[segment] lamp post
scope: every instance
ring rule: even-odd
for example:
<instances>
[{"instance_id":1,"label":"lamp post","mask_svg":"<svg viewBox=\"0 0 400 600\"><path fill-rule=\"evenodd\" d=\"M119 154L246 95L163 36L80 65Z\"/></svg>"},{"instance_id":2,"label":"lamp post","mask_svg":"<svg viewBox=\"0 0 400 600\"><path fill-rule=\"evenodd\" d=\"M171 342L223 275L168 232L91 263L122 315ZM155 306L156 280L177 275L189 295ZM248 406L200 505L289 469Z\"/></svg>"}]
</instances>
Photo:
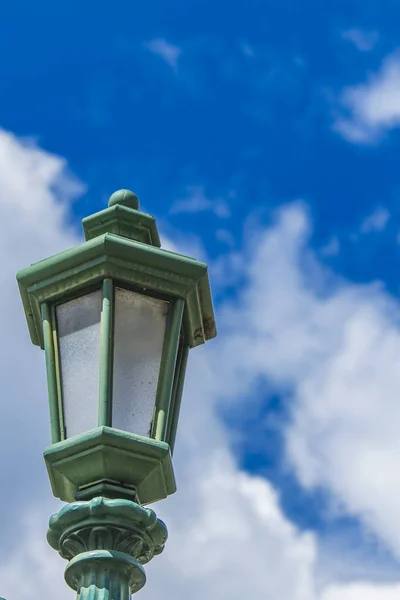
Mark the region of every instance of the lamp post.
<instances>
[{"instance_id":1,"label":"lamp post","mask_svg":"<svg viewBox=\"0 0 400 600\"><path fill-rule=\"evenodd\" d=\"M145 580L143 565L163 550L167 537L166 525L146 505L173 494L176 488L171 457L173 452L188 353L190 349L214 337L216 332L207 268L203 263L162 249L154 217L139 211L138 198L131 191L121 190L110 196L109 207L82 220L86 241L81 245L41 261L18 273L17 277L32 343L45 350L52 445L45 450L44 455L53 494L68 504L51 517L47 537L49 544L68 560L64 578L82 600L129 600L130 595L143 587Z\"/></svg>"}]
</instances>

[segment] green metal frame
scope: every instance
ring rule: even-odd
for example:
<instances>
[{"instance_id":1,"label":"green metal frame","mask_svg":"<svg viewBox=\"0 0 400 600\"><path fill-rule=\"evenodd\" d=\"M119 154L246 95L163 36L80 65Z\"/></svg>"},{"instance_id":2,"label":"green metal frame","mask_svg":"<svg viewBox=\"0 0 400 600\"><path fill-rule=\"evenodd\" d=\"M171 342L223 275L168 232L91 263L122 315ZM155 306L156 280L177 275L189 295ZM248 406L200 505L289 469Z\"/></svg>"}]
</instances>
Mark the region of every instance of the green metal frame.
<instances>
[{"instance_id":1,"label":"green metal frame","mask_svg":"<svg viewBox=\"0 0 400 600\"><path fill-rule=\"evenodd\" d=\"M170 454L174 446L188 354L188 350L214 337L216 332L207 268L205 264L194 259L161 249L159 237L154 218L139 211L137 196L125 190L111 196L108 208L82 220L87 242L34 264L18 273L17 277L32 342L45 349L49 399L52 447L46 450L45 457L54 494L63 500L71 501L77 496L90 494L85 489L126 489L126 496L138 493L141 501L148 504L176 491ZM130 434L112 428L115 286L164 299L170 303L163 348L150 438ZM62 370L57 329L56 306L100 287L102 291L100 325L98 429L66 440L62 386Z\"/></svg>"},{"instance_id":2,"label":"green metal frame","mask_svg":"<svg viewBox=\"0 0 400 600\"><path fill-rule=\"evenodd\" d=\"M168 316L160 367L151 437L157 440L170 443L170 432L174 429L170 423L178 418L174 415L175 397L178 389L177 382L179 378L176 371L180 364L180 356L178 352L184 308L184 301L179 298L172 301ZM107 277L102 283L102 295L100 325L99 372L99 394L98 427L106 426L112 427L113 374L115 301L114 302L115 288L120 285ZM61 380L61 365L57 329L56 305L51 306L51 310L46 302L42 307L43 332L46 354L49 397L51 432L52 443L56 443L67 438L64 425L64 413Z\"/></svg>"},{"instance_id":3,"label":"green metal frame","mask_svg":"<svg viewBox=\"0 0 400 600\"><path fill-rule=\"evenodd\" d=\"M171 431L176 431L171 422L176 422L175 407L180 403L175 401L175 396L182 393L184 373L180 375L175 371L180 368L180 334L182 326L184 303L182 299L172 300L168 316L159 374L151 437L157 440L169 443ZM99 395L98 426L112 426L113 370L114 340L113 336L115 313L115 288L120 285L109 278L103 279L100 324L99 371ZM52 444L63 440L67 437L64 425L64 414L61 379L61 366L57 328L56 305L49 306L46 302L42 305L43 335L46 353L50 415ZM182 381L182 386L177 386L179 376Z\"/></svg>"},{"instance_id":4,"label":"green metal frame","mask_svg":"<svg viewBox=\"0 0 400 600\"><path fill-rule=\"evenodd\" d=\"M163 551L167 536L166 527L153 512L140 506L165 498L176 491L172 460L189 349L203 343L217 335L206 264L160 249L160 241L154 218L138 210L138 198L131 192L121 189L110 197L109 208L83 220L86 243L37 263L16 274L32 342L45 349L52 445L44 451L44 457L54 495L69 504L49 520L48 543L68 561L65 573L66 583L77 591L77 600L127 600L145 584L144 564ZM112 428L115 292L116 285L144 294L165 299L170 303L162 353L151 434L149 438ZM60 355L56 306L100 287L102 291L100 326L98 427L66 440Z\"/></svg>"},{"instance_id":5,"label":"green metal frame","mask_svg":"<svg viewBox=\"0 0 400 600\"><path fill-rule=\"evenodd\" d=\"M183 326L190 347L194 347L216 336L214 316L208 278L207 267L204 263L112 234L106 233L92 240L33 265L19 272L17 276L32 342L44 349L41 309L43 303L53 304L65 301L67 296L84 294L89 288L100 284L106 278L110 278L126 286L133 286L139 291L149 294L155 293L172 298L180 298L185 300L185 308Z\"/></svg>"}]
</instances>

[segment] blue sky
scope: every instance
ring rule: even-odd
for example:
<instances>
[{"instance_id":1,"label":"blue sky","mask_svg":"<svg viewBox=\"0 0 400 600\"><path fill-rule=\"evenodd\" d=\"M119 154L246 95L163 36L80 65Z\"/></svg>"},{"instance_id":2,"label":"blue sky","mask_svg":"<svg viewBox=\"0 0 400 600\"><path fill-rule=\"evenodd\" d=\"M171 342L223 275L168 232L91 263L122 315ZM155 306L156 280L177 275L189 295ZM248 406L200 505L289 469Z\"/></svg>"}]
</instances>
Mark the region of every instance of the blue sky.
<instances>
[{"instance_id":1,"label":"blue sky","mask_svg":"<svg viewBox=\"0 0 400 600\"><path fill-rule=\"evenodd\" d=\"M397 403L399 330L400 204L399 163L400 147L400 8L395 1L302 1L193 2L148 0L144 3L116 2L109 6L91 2L67 4L15 2L0 7L0 129L0 191L5 223L12 220L7 197L25 224L26 258L35 250L35 259L78 240L81 217L103 208L114 189L130 188L138 194L143 209L155 215L167 243L209 262L220 334L213 348L201 350L192 367L187 395L195 389L196 369L211 378L201 389L212 398L200 418L205 445L210 426L210 456L224 454L244 496L261 481L285 531L296 529L287 547L307 547L302 536L312 536L315 567L308 590L288 600L374 600L377 584L379 599L392 600L400 582L400 535L395 536L397 510L388 499L400 491L396 466L399 455L395 423L400 425ZM235 567L234 558L217 573L221 586L215 600L228 593L223 583ZM28 239L38 217L47 237L36 245ZM29 448L40 449L45 436L45 426L29 441ZM178 459L184 489L189 490L184 459ZM186 424L200 410L187 400ZM271 586L268 599L287 593ZM176 502L182 507L191 494L186 490ZM17 252L14 270L25 266ZM247 524L254 537L259 529ZM188 441L182 432L182 450Z\"/></svg>"},{"instance_id":2,"label":"blue sky","mask_svg":"<svg viewBox=\"0 0 400 600\"><path fill-rule=\"evenodd\" d=\"M225 224L237 239L240 234L240 224L252 211L261 210L266 219L272 207L301 196L313 210L315 245L323 245L340 232L344 237L344 253L332 259L336 267L353 279L366 280L383 275L391 287L397 286L387 262L397 260L388 240L371 235L368 244L347 243L369 211L389 204L396 213L397 136L392 136L378 147L355 147L332 130L335 114L347 111L339 102L344 88L362 82L396 46L398 10L394 2L386 2L384 12L378 2L282 2L254 2L240 3L191 2L189 6L174 3L146 2L138 7L119 1L110 9L88 1L83 7L71 3L64 11L49 4L16 3L2 8L0 48L3 56L0 101L3 127L23 136L32 136L47 150L64 156L73 172L88 185L87 194L74 208L80 217L105 200L117 181L134 188L151 210L177 228L195 227L210 253L221 252L224 243L215 239L216 221L209 227L210 212L199 221L199 215L170 215L170 208L178 198L185 198L188 186L201 186L208 199L225 198L232 216ZM361 32L367 36L359 51L350 33Z\"/></svg>"}]
</instances>

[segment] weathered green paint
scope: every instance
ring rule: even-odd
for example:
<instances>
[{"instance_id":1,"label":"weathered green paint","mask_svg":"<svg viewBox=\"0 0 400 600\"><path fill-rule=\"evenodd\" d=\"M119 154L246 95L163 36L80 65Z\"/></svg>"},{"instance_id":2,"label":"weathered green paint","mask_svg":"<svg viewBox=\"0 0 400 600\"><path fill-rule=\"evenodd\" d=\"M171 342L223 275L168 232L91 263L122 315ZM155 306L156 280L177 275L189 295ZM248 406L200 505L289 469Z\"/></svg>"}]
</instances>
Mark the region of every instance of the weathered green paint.
<instances>
[{"instance_id":1,"label":"weathered green paint","mask_svg":"<svg viewBox=\"0 0 400 600\"><path fill-rule=\"evenodd\" d=\"M169 311L162 355L157 393L154 423L154 437L158 440L166 441L167 428L168 424L168 417L174 378L175 368L179 343L179 338L182 325L182 320L184 308L184 301L178 298L173 303Z\"/></svg>"},{"instance_id":2,"label":"weathered green paint","mask_svg":"<svg viewBox=\"0 0 400 600\"><path fill-rule=\"evenodd\" d=\"M44 303L41 307L43 334L46 362L47 379L49 399L50 425L51 429L51 438L53 443L59 442L61 440L60 429L60 424L58 402L57 375L56 374L56 362L53 339L52 323L51 316L51 311L48 304Z\"/></svg>"},{"instance_id":3,"label":"weathered green paint","mask_svg":"<svg viewBox=\"0 0 400 600\"><path fill-rule=\"evenodd\" d=\"M128 286L149 294L155 293L167 298L185 298L184 330L190 346L194 347L215 336L216 332L206 265L193 259L113 234L106 233L74 248L37 263L17 274L18 281L30 331L32 342L43 347L43 335L41 327L40 306L43 302L53 303L63 301L74 295L85 293L88 289L100 284L104 278L109 277L122 286Z\"/></svg>"},{"instance_id":4,"label":"weathered green paint","mask_svg":"<svg viewBox=\"0 0 400 600\"><path fill-rule=\"evenodd\" d=\"M96 497L105 497L113 499L121 499L121 498L134 501L136 503L141 504L136 488L134 487L123 486L117 483L103 481L103 482L87 486L75 493L75 501L85 501L90 500Z\"/></svg>"},{"instance_id":5,"label":"weathered green paint","mask_svg":"<svg viewBox=\"0 0 400 600\"><path fill-rule=\"evenodd\" d=\"M98 426L111 426L112 410L113 374L113 350L114 346L113 342L114 300L114 291L112 279L108 278L103 280L102 297L102 302L100 326L100 351L99 394L99 405Z\"/></svg>"},{"instance_id":6,"label":"weathered green paint","mask_svg":"<svg viewBox=\"0 0 400 600\"><path fill-rule=\"evenodd\" d=\"M70 503L50 520L48 541L68 562L65 577L68 584L77 591L79 600L126 600L145 584L143 565L163 550L167 535L166 527L153 512L140 506L165 498L176 491L171 455L175 439L187 359L188 350L214 337L216 332L211 295L206 265L191 258L161 249L155 218L139 211L138 198L129 190L120 190L111 196L108 208L83 220L86 243L41 261L18 273L17 277L32 343L45 349L49 396L51 429L53 445L45 450L44 456L54 496ZM110 428L112 421L114 289L116 285L167 300L171 306L164 344L152 434L157 440ZM103 291L100 329L99 427L66 440L63 416L62 377L55 306L100 287Z\"/></svg>"},{"instance_id":7,"label":"weathered green paint","mask_svg":"<svg viewBox=\"0 0 400 600\"><path fill-rule=\"evenodd\" d=\"M116 205L127 207L139 211L139 200L136 194L130 190L126 189L120 189L113 193L110 197L108 202L108 206L112 207Z\"/></svg>"},{"instance_id":8,"label":"weathered green paint","mask_svg":"<svg viewBox=\"0 0 400 600\"><path fill-rule=\"evenodd\" d=\"M174 445L188 350L214 337L216 333L207 266L202 262L159 248L159 238L154 218L139 211L137 196L126 190L121 190L111 196L108 208L83 220L87 242L41 261L18 273L17 277L32 342L46 350L53 446L45 451L45 458L54 495L68 502L73 501L75 496L87 499L97 488L106 493L118 486L120 493L132 498L132 493L145 504L164 498L176 490L169 444ZM112 428L113 324L113 289L115 285L167 300L172 307L165 339L152 431L153 439L138 436ZM62 379L55 313L55 306L97 288L103 288L101 325L98 429L65 440L63 418ZM180 339L183 346L177 355Z\"/></svg>"},{"instance_id":9,"label":"weathered green paint","mask_svg":"<svg viewBox=\"0 0 400 600\"><path fill-rule=\"evenodd\" d=\"M144 569L135 559L124 553L105 550L99 550L80 554L69 562L65 572L65 581L71 588L77 592L76 600L130 600L132 594L138 591L144 586L146 579Z\"/></svg>"},{"instance_id":10,"label":"weathered green paint","mask_svg":"<svg viewBox=\"0 0 400 600\"><path fill-rule=\"evenodd\" d=\"M129 487L127 496L131 498L131 487L135 488L142 504L148 504L164 498L176 491L176 487L169 445L164 442L108 427L101 427L55 444L45 450L44 456L53 492L55 496L66 502L74 501L77 492L83 488L103 482L108 482Z\"/></svg>"},{"instance_id":11,"label":"weathered green paint","mask_svg":"<svg viewBox=\"0 0 400 600\"><path fill-rule=\"evenodd\" d=\"M131 206L124 205L119 203L111 204L112 198L110 198L109 208L83 219L82 223L86 240L92 239L107 232L116 234L134 240L155 246L160 247L160 240L155 220L152 216L135 209Z\"/></svg>"},{"instance_id":12,"label":"weathered green paint","mask_svg":"<svg viewBox=\"0 0 400 600\"><path fill-rule=\"evenodd\" d=\"M128 500L98 497L86 502L74 502L62 508L59 513L51 517L47 537L49 544L68 562L65 573L65 578L68 585L77 592L79 600L129 600L130 595L142 588L146 580L145 573L142 566L163 551L167 538L167 530L165 524L157 518L154 512Z\"/></svg>"},{"instance_id":13,"label":"weathered green paint","mask_svg":"<svg viewBox=\"0 0 400 600\"><path fill-rule=\"evenodd\" d=\"M171 408L171 418L169 423L169 427L167 439L171 450L171 454L173 454L174 450L179 416L183 391L186 370L189 351L187 344L181 344L178 355L177 364L172 395L173 401Z\"/></svg>"},{"instance_id":14,"label":"weathered green paint","mask_svg":"<svg viewBox=\"0 0 400 600\"><path fill-rule=\"evenodd\" d=\"M60 440L66 439L66 433L64 420L63 401L62 385L61 376L61 364L59 350L59 344L57 328L56 313L54 304L51 308L51 318L53 339L53 343L55 362L55 371L57 387L57 396L58 414L59 422Z\"/></svg>"}]
</instances>

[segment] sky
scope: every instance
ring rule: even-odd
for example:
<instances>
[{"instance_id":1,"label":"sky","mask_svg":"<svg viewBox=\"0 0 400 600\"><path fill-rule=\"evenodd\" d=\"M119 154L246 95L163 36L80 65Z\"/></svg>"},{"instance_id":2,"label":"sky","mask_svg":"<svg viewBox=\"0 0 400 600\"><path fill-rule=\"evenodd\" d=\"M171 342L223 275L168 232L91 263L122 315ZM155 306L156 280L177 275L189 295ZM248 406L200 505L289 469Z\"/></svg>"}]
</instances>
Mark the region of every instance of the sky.
<instances>
[{"instance_id":1,"label":"sky","mask_svg":"<svg viewBox=\"0 0 400 600\"><path fill-rule=\"evenodd\" d=\"M64 561L45 543L48 518L61 506L52 496L41 454L50 441L43 352L31 345L15 280L18 269L82 241L81 218L104 208L111 193L120 188L132 189L140 198L141 208L156 217L164 246L208 262L219 334L215 340L191 351L174 459L178 492L154 507L171 532L165 552L146 567L149 578L141 598L241 599L246 595L256 600L393 600L400 595L400 440L400 286L400 186L398 160L400 153L400 8L394 0L333 0L218 2L191 0L97 3L30 3L18 0L0 7L0 210L1 219L0 376L2 382L0 438L1 500L0 595L8 600L25 600L35 592L65 599L74 597L63 581Z\"/></svg>"}]
</instances>

